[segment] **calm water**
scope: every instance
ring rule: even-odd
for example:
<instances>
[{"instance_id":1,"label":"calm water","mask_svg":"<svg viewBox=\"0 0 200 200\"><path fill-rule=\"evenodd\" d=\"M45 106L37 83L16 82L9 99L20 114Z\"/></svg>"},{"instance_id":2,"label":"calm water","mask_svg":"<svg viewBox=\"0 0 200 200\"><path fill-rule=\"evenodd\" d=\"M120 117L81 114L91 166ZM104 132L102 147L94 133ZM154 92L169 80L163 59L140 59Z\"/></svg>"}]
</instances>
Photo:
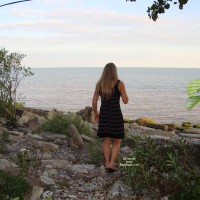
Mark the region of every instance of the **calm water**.
<instances>
[{"instance_id":1,"label":"calm water","mask_svg":"<svg viewBox=\"0 0 200 200\"><path fill-rule=\"evenodd\" d=\"M200 104L190 112L186 110L185 106L187 97L186 94L186 87L189 81L200 77L200 69L189 69L141 68L118 68L119 77L125 84L129 98L129 104L125 105L121 104L122 111L125 118L136 119L140 117L145 117L152 118L158 122L164 122L166 123L187 121L200 122ZM91 103L95 85L101 74L103 68L72 68L36 69L37 68L31 70L36 74L30 78L26 78L19 89L19 93L26 97L24 101L26 106L31 107L45 109L51 109L55 108L64 112L73 111L77 111L84 108L86 106L91 106Z\"/></svg>"}]
</instances>

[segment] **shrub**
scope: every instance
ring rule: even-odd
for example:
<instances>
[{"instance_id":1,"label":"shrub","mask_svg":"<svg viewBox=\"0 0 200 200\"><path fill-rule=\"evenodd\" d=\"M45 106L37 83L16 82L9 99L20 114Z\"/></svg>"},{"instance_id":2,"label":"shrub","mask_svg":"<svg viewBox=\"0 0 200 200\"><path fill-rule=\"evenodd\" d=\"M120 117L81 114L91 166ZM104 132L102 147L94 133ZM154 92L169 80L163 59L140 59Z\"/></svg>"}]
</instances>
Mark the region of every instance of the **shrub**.
<instances>
[{"instance_id":1,"label":"shrub","mask_svg":"<svg viewBox=\"0 0 200 200\"><path fill-rule=\"evenodd\" d=\"M64 134L68 135L68 127L70 124L74 124L79 132L81 134L90 135L91 131L90 127L88 126L90 125L85 122L84 122L80 116L71 117L67 115L61 114L62 115L55 116L51 119L47 120L42 126L42 129L46 131L51 131L49 132Z\"/></svg>"},{"instance_id":2,"label":"shrub","mask_svg":"<svg viewBox=\"0 0 200 200\"><path fill-rule=\"evenodd\" d=\"M179 200L184 199L191 199L195 200L200 194L200 178L195 169L195 165L194 160L192 154L193 151L191 147L186 144L186 142L182 141L176 146L169 145L168 147L164 148L159 147L152 139L147 139L146 145L139 145L137 144L133 154L129 155L130 157L134 157L137 164L137 166L126 166L124 167L126 174L124 181L139 195L143 195L144 191L146 191L150 194L153 199L159 199L164 196L169 195L171 199L175 199Z\"/></svg>"},{"instance_id":3,"label":"shrub","mask_svg":"<svg viewBox=\"0 0 200 200\"><path fill-rule=\"evenodd\" d=\"M0 172L0 199L5 200L10 200L10 199L15 197L19 197L20 200L23 200L24 195L27 193L30 188L30 187L26 179L23 177L19 175L17 176L10 175L6 173L2 172Z\"/></svg>"}]
</instances>

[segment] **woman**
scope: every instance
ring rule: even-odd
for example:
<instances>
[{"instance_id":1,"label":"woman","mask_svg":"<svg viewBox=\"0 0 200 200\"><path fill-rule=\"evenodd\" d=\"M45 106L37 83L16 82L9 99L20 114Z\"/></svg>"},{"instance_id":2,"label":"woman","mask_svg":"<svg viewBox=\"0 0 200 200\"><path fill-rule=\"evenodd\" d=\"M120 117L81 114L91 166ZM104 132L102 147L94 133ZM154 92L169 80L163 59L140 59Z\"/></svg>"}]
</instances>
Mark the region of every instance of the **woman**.
<instances>
[{"instance_id":1,"label":"woman","mask_svg":"<svg viewBox=\"0 0 200 200\"><path fill-rule=\"evenodd\" d=\"M128 98L125 87L124 83L118 79L117 69L114 63L108 63L104 68L103 72L99 80L96 85L96 88L94 94L92 103L96 121L99 122L98 133L99 138L103 138L103 150L105 161L104 165L107 172L112 172L116 171L115 167L115 163L120 147L121 141L124 137L124 128L123 117L120 106L120 95L124 104L128 104ZM101 101L100 114L98 114L97 107L97 102L100 95ZM114 140L112 150L110 148L111 141L112 137Z\"/></svg>"}]
</instances>

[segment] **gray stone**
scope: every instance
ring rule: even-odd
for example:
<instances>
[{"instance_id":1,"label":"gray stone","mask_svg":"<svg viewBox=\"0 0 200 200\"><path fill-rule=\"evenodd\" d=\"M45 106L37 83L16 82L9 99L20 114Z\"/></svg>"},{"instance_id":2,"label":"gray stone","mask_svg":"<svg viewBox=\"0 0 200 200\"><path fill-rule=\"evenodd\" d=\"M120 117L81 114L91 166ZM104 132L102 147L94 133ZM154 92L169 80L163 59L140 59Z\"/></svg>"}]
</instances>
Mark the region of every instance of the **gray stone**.
<instances>
[{"instance_id":1,"label":"gray stone","mask_svg":"<svg viewBox=\"0 0 200 200\"><path fill-rule=\"evenodd\" d=\"M185 133L198 134L200 134L200 130L198 129L192 128L188 128L182 131Z\"/></svg>"},{"instance_id":2,"label":"gray stone","mask_svg":"<svg viewBox=\"0 0 200 200\"><path fill-rule=\"evenodd\" d=\"M40 179L44 184L49 185L55 185L55 182L50 178L46 176L40 176Z\"/></svg>"},{"instance_id":3,"label":"gray stone","mask_svg":"<svg viewBox=\"0 0 200 200\"><path fill-rule=\"evenodd\" d=\"M53 177L57 176L58 172L56 169L47 169L47 171L50 177L51 176L55 176Z\"/></svg>"},{"instance_id":4,"label":"gray stone","mask_svg":"<svg viewBox=\"0 0 200 200\"><path fill-rule=\"evenodd\" d=\"M72 166L70 170L73 174L87 174L91 171L95 169L95 165L91 164L76 164L72 165Z\"/></svg>"},{"instance_id":5,"label":"gray stone","mask_svg":"<svg viewBox=\"0 0 200 200\"><path fill-rule=\"evenodd\" d=\"M58 145L45 142L33 140L33 139L27 137L29 144L36 148L40 149L42 151L53 151L58 149L59 147Z\"/></svg>"},{"instance_id":6,"label":"gray stone","mask_svg":"<svg viewBox=\"0 0 200 200\"><path fill-rule=\"evenodd\" d=\"M71 123L68 127L69 137L69 143L72 148L78 149L83 147L84 145L83 139L82 138L75 126L72 124Z\"/></svg>"},{"instance_id":7,"label":"gray stone","mask_svg":"<svg viewBox=\"0 0 200 200\"><path fill-rule=\"evenodd\" d=\"M54 109L54 110L48 112L47 116L47 120L48 118L49 120L54 118L55 117L59 115L59 112L58 111Z\"/></svg>"},{"instance_id":8,"label":"gray stone","mask_svg":"<svg viewBox=\"0 0 200 200\"><path fill-rule=\"evenodd\" d=\"M69 163L69 161L63 160L42 160L42 164L45 165L50 165L55 168L61 169L65 169L66 167Z\"/></svg>"},{"instance_id":9,"label":"gray stone","mask_svg":"<svg viewBox=\"0 0 200 200\"><path fill-rule=\"evenodd\" d=\"M37 134L32 134L30 131L26 136L34 140L41 141L45 140L44 139L44 138Z\"/></svg>"},{"instance_id":10,"label":"gray stone","mask_svg":"<svg viewBox=\"0 0 200 200\"><path fill-rule=\"evenodd\" d=\"M51 154L45 153L43 154L42 155L42 159L45 160L51 159Z\"/></svg>"},{"instance_id":11,"label":"gray stone","mask_svg":"<svg viewBox=\"0 0 200 200\"><path fill-rule=\"evenodd\" d=\"M120 198L126 200L133 199L133 193L130 188L126 186L123 182L118 180L118 181L115 182L113 186L112 186L108 192L107 198L108 197L110 199Z\"/></svg>"},{"instance_id":12,"label":"gray stone","mask_svg":"<svg viewBox=\"0 0 200 200\"><path fill-rule=\"evenodd\" d=\"M0 123L4 125L7 123L7 120L1 117L0 118Z\"/></svg>"},{"instance_id":13,"label":"gray stone","mask_svg":"<svg viewBox=\"0 0 200 200\"><path fill-rule=\"evenodd\" d=\"M45 137L43 138L47 141L53 141L57 139L66 140L67 140L67 136L63 134L54 134L50 132L43 132L41 133L42 137Z\"/></svg>"},{"instance_id":14,"label":"gray stone","mask_svg":"<svg viewBox=\"0 0 200 200\"><path fill-rule=\"evenodd\" d=\"M31 200L39 200L43 192L43 188L37 186L33 186L32 193L30 199Z\"/></svg>"},{"instance_id":15,"label":"gray stone","mask_svg":"<svg viewBox=\"0 0 200 200\"><path fill-rule=\"evenodd\" d=\"M0 171L1 171L13 174L14 175L18 174L18 166L11 162L5 159L0 159Z\"/></svg>"},{"instance_id":16,"label":"gray stone","mask_svg":"<svg viewBox=\"0 0 200 200\"><path fill-rule=\"evenodd\" d=\"M23 132L15 131L10 131L10 134L16 136L23 137L24 135L24 133Z\"/></svg>"},{"instance_id":17,"label":"gray stone","mask_svg":"<svg viewBox=\"0 0 200 200\"><path fill-rule=\"evenodd\" d=\"M200 139L200 134L184 133L178 133L179 136L185 137L196 138Z\"/></svg>"},{"instance_id":18,"label":"gray stone","mask_svg":"<svg viewBox=\"0 0 200 200\"><path fill-rule=\"evenodd\" d=\"M16 150L12 145L8 144L6 144L6 151L9 152L15 152Z\"/></svg>"}]
</instances>

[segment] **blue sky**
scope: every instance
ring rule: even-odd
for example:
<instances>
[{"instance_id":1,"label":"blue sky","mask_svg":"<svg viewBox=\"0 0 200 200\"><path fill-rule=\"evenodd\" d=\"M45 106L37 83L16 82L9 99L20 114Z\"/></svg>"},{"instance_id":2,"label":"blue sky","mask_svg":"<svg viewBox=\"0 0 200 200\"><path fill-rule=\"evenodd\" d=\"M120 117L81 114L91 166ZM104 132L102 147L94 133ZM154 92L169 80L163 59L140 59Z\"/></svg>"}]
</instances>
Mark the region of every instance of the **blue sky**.
<instances>
[{"instance_id":1,"label":"blue sky","mask_svg":"<svg viewBox=\"0 0 200 200\"><path fill-rule=\"evenodd\" d=\"M200 14L199 9L200 5L200 1L196 0L190 0L183 10L179 10L175 5L165 14L160 16L159 20L155 22L149 19L146 12L148 6L152 4L153 0L139 0L135 3L124 0L58 0L33 0L33 1L2 7L0 9L0 47L4 47L12 52L14 51L28 55L24 60L24 64L32 68L45 67L102 67L108 62L113 62L120 67L183 67L200 68ZM11 2L7 0L1 0L0 4Z\"/></svg>"}]
</instances>

